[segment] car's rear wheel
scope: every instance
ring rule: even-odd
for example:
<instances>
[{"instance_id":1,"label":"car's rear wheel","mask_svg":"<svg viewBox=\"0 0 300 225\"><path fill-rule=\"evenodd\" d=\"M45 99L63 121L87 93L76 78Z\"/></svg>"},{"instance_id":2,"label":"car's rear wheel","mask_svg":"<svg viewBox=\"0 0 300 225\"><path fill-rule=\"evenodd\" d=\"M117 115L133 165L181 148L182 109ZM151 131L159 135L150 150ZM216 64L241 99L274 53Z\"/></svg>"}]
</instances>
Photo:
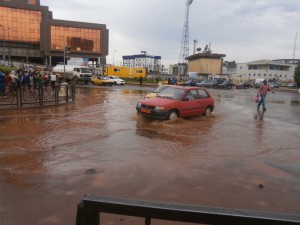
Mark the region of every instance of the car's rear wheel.
<instances>
[{"instance_id":1,"label":"car's rear wheel","mask_svg":"<svg viewBox=\"0 0 300 225\"><path fill-rule=\"evenodd\" d=\"M172 110L169 114L168 119L172 121L174 121L178 119L178 112L174 110Z\"/></svg>"},{"instance_id":2,"label":"car's rear wheel","mask_svg":"<svg viewBox=\"0 0 300 225\"><path fill-rule=\"evenodd\" d=\"M212 107L207 107L204 113L204 115L208 117L211 116L212 111L211 108Z\"/></svg>"}]
</instances>

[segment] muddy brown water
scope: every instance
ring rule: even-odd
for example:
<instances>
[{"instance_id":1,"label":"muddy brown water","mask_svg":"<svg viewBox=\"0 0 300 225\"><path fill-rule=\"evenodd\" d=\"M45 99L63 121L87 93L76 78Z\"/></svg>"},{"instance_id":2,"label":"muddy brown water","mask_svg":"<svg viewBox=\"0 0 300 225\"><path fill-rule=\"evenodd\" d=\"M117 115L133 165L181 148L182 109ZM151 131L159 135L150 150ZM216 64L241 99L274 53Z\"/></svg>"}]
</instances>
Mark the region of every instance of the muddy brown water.
<instances>
[{"instance_id":1,"label":"muddy brown water","mask_svg":"<svg viewBox=\"0 0 300 225\"><path fill-rule=\"evenodd\" d=\"M300 96L295 93L278 93L267 96L267 113L258 113L252 99L257 90L239 90L229 91L211 90L216 100L216 108L212 117L196 117L179 120L175 122L150 120L138 116L135 110L135 104L151 89L125 87L124 88L78 88L77 93L77 102L72 104L38 109L1 110L0 122L0 225L47 224L75 224L77 203L87 194L111 196L209 206L300 214ZM104 224L127 224L129 220L119 215L117 223L108 219Z\"/></svg>"}]
</instances>

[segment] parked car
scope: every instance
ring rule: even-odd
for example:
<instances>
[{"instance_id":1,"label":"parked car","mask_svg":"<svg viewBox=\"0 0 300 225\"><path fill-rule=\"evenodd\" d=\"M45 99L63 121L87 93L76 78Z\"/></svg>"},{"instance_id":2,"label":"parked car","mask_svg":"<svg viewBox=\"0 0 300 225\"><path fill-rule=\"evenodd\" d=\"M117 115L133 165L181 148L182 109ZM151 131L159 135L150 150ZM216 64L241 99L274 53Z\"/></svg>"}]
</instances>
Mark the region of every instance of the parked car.
<instances>
[{"instance_id":1,"label":"parked car","mask_svg":"<svg viewBox=\"0 0 300 225\"><path fill-rule=\"evenodd\" d=\"M244 83L240 83L235 85L236 89L245 89L253 87L253 85L249 82L242 82Z\"/></svg>"},{"instance_id":2,"label":"parked car","mask_svg":"<svg viewBox=\"0 0 300 225\"><path fill-rule=\"evenodd\" d=\"M106 77L113 80L115 85L125 85L125 81L122 79L121 79L117 76L108 76Z\"/></svg>"},{"instance_id":3,"label":"parked car","mask_svg":"<svg viewBox=\"0 0 300 225\"><path fill-rule=\"evenodd\" d=\"M221 79L216 79L218 80L213 80L213 84L212 87L215 88L220 88L220 86L219 85L223 83L223 82L227 80Z\"/></svg>"},{"instance_id":4,"label":"parked car","mask_svg":"<svg viewBox=\"0 0 300 225\"><path fill-rule=\"evenodd\" d=\"M114 80L110 79L106 77L100 76L96 76L91 79L91 83L94 85L112 86L114 84Z\"/></svg>"},{"instance_id":5,"label":"parked car","mask_svg":"<svg viewBox=\"0 0 300 225\"><path fill-rule=\"evenodd\" d=\"M218 88L223 89L231 89L235 86L234 85L231 81L227 80L223 81L222 83L218 84Z\"/></svg>"},{"instance_id":6,"label":"parked car","mask_svg":"<svg viewBox=\"0 0 300 225\"><path fill-rule=\"evenodd\" d=\"M157 87L154 91L150 93L145 96L145 99L147 99L155 97L160 93L166 89L167 88L173 85L161 85Z\"/></svg>"},{"instance_id":7,"label":"parked car","mask_svg":"<svg viewBox=\"0 0 300 225\"><path fill-rule=\"evenodd\" d=\"M296 87L296 84L294 83L290 83L286 86L291 87Z\"/></svg>"},{"instance_id":8,"label":"parked car","mask_svg":"<svg viewBox=\"0 0 300 225\"><path fill-rule=\"evenodd\" d=\"M194 80L191 80L187 81L180 85L185 86L198 86L196 84L198 83Z\"/></svg>"},{"instance_id":9,"label":"parked car","mask_svg":"<svg viewBox=\"0 0 300 225\"><path fill-rule=\"evenodd\" d=\"M279 88L279 85L276 83L271 83L269 84L271 88Z\"/></svg>"},{"instance_id":10,"label":"parked car","mask_svg":"<svg viewBox=\"0 0 300 225\"><path fill-rule=\"evenodd\" d=\"M198 85L200 86L198 87L212 88L212 87L214 84L214 82L212 81L207 81Z\"/></svg>"},{"instance_id":11,"label":"parked car","mask_svg":"<svg viewBox=\"0 0 300 225\"><path fill-rule=\"evenodd\" d=\"M196 86L201 87L203 86L201 85L203 85L207 82L209 81L206 80L202 80L204 81L198 82L196 84Z\"/></svg>"},{"instance_id":12,"label":"parked car","mask_svg":"<svg viewBox=\"0 0 300 225\"><path fill-rule=\"evenodd\" d=\"M205 89L197 87L183 86L173 86L166 89L160 93L154 98L142 100L137 103L136 108L137 112L145 117L149 117L155 119L164 119L175 120L179 117L185 117L197 115L203 115L210 116L212 111L214 110L214 100L211 94Z\"/></svg>"}]
</instances>

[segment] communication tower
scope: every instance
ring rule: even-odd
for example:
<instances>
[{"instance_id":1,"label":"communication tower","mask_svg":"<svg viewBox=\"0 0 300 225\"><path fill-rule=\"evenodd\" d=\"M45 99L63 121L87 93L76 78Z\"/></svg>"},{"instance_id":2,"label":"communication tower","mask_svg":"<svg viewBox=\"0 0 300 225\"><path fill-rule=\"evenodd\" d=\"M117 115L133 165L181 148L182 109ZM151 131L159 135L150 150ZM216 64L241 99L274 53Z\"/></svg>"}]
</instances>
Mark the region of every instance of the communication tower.
<instances>
[{"instance_id":1,"label":"communication tower","mask_svg":"<svg viewBox=\"0 0 300 225\"><path fill-rule=\"evenodd\" d=\"M180 52L179 61L179 63L183 63L182 64L186 62L185 58L189 56L189 10L191 3L192 5L193 0L186 0L186 11L184 25L182 36Z\"/></svg>"}]
</instances>

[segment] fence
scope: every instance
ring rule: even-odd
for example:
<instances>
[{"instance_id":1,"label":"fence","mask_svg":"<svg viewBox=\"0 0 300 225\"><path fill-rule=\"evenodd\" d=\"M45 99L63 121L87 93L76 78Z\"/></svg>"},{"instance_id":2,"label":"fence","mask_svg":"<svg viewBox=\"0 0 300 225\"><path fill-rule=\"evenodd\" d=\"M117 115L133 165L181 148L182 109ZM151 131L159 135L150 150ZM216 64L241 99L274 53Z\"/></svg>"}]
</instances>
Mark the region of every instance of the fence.
<instances>
[{"instance_id":1,"label":"fence","mask_svg":"<svg viewBox=\"0 0 300 225\"><path fill-rule=\"evenodd\" d=\"M7 91L7 95L3 97L0 97L0 108L20 108L28 106L31 107L37 106L42 107L40 106L54 105L71 102L75 101L75 84L70 84L64 83L66 84L58 84L53 87L49 86L36 87L22 86L16 86Z\"/></svg>"},{"instance_id":2,"label":"fence","mask_svg":"<svg viewBox=\"0 0 300 225\"><path fill-rule=\"evenodd\" d=\"M208 207L189 205L138 200L98 196L87 195L79 204L77 210L76 225L99 225L101 216L100 213L105 213L123 215L137 217L145 219L145 225L151 225L151 220L165 220L200 224L223 225L300 225L300 215L295 215L283 214L231 209Z\"/></svg>"}]
</instances>

